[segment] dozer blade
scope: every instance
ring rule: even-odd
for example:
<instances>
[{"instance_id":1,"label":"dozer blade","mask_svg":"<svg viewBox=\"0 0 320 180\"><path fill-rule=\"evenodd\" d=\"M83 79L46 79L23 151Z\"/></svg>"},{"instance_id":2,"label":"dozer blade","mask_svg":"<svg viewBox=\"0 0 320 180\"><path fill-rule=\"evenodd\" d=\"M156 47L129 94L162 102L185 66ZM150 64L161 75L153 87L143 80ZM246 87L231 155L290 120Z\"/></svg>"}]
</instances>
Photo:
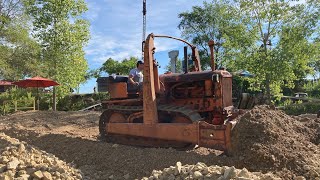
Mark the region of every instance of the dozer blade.
<instances>
[{"instance_id":1,"label":"dozer blade","mask_svg":"<svg viewBox=\"0 0 320 180\"><path fill-rule=\"evenodd\" d=\"M206 147L224 151L228 153L231 149L231 141L230 139L231 135L232 123L228 123L225 125L212 125L203 121L199 121L191 124L173 123L160 123L153 125L148 125L141 123L109 123L106 127L106 132L107 132L113 135L118 135L147 138L163 140L168 140L172 141L190 143L196 145L196 144L202 147Z\"/></svg>"},{"instance_id":2,"label":"dozer blade","mask_svg":"<svg viewBox=\"0 0 320 180\"><path fill-rule=\"evenodd\" d=\"M168 106L159 106L159 115L171 120L164 123L147 124L143 123L142 116L142 108L131 106L130 107L124 106L110 106L109 109L104 111L100 117L99 126L99 130L101 137L109 142L136 146L159 147L164 147L183 148L192 145L198 145L202 147L206 147L224 151L227 153L231 151L231 143L230 138L231 134L231 130L234 125L233 121L229 121L223 125L213 125L201 120L201 115L196 116L193 111L188 109L179 107L179 108ZM135 121L134 119L139 119L142 121ZM137 117L133 116L137 113Z\"/></svg>"}]
</instances>

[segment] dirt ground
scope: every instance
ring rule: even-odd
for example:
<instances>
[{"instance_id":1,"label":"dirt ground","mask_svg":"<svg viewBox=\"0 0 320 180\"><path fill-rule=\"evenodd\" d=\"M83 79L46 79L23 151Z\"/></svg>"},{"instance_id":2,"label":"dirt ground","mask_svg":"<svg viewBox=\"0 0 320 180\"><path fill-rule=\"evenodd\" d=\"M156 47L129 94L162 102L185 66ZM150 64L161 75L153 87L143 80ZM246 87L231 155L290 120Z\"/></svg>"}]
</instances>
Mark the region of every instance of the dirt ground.
<instances>
[{"instance_id":1,"label":"dirt ground","mask_svg":"<svg viewBox=\"0 0 320 180\"><path fill-rule=\"evenodd\" d=\"M161 170L167 167L173 166L179 161L183 164L195 164L202 162L208 165L231 166L238 168L246 168L250 171L256 171L264 173L272 173L285 179L292 179L297 176L303 176L309 179L315 179L320 176L320 120L314 115L305 115L294 117L289 116L280 111L264 106L260 106L238 117L239 122L233 131L234 155L230 157L221 154L221 152L205 148L182 150L155 148L144 148L113 144L97 141L99 112L56 112L48 111L22 112L0 117L0 131L11 137L16 138L49 153L68 163L74 164L83 174L86 179L106 179L110 178L119 179L131 179L149 177L153 170Z\"/></svg>"}]
</instances>

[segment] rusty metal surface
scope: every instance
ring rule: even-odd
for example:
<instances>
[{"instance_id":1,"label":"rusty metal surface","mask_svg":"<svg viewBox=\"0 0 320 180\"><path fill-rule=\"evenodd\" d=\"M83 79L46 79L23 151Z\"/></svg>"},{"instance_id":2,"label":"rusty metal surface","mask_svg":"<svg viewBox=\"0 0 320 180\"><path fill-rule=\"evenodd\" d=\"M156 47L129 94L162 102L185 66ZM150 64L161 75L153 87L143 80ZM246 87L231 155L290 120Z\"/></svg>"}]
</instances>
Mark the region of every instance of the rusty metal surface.
<instances>
[{"instance_id":1,"label":"rusty metal surface","mask_svg":"<svg viewBox=\"0 0 320 180\"><path fill-rule=\"evenodd\" d=\"M141 137L145 137L158 139L169 140L173 140L177 141L186 142L197 143L198 139L197 138L198 128L197 124L184 124L178 123L180 124L174 123L176 124L168 123L159 123L155 125L149 125L141 123L110 123L107 127L107 132L110 133L116 134L129 135Z\"/></svg>"},{"instance_id":2,"label":"rusty metal surface","mask_svg":"<svg viewBox=\"0 0 320 180\"><path fill-rule=\"evenodd\" d=\"M110 95L110 98L126 98L128 97L127 92L127 83L125 82L118 82L120 83L115 83L111 84L108 86L108 90Z\"/></svg>"},{"instance_id":3,"label":"rusty metal surface","mask_svg":"<svg viewBox=\"0 0 320 180\"><path fill-rule=\"evenodd\" d=\"M143 117L143 113L144 112L140 111L138 112L133 113L128 116L127 121L129 123L135 123L138 121L136 120ZM144 121L139 122L141 123Z\"/></svg>"},{"instance_id":4,"label":"rusty metal surface","mask_svg":"<svg viewBox=\"0 0 320 180\"><path fill-rule=\"evenodd\" d=\"M201 69L200 58L199 53L197 49L198 48L193 47L192 50L192 56L193 56L192 58L195 63L195 70L193 71L202 71Z\"/></svg>"},{"instance_id":5,"label":"rusty metal surface","mask_svg":"<svg viewBox=\"0 0 320 180\"><path fill-rule=\"evenodd\" d=\"M99 130L101 137L109 142L113 142L122 144L155 147L167 147L182 148L192 145L187 142L175 141L149 137L140 137L135 135L121 134L115 134L108 132L106 128L109 123L117 123L116 121L111 121L112 117L120 116L117 114L122 113L124 117L128 117L125 123L130 124L129 126L133 124L143 124L142 115L142 106L123 106L115 105L113 106L109 106L110 109L105 110L100 117L99 126ZM194 121L195 122L199 122L196 120L201 120L201 117L197 115L189 109L181 107L171 106L167 106L163 105L157 107L161 110L159 110L159 116L162 116L164 114L169 115L173 115L172 121L179 119L180 121L176 123L186 123L190 124ZM120 122L124 122L120 119L124 118L119 118ZM115 116L111 114L116 114ZM190 115L191 119L189 117Z\"/></svg>"},{"instance_id":6,"label":"rusty metal surface","mask_svg":"<svg viewBox=\"0 0 320 180\"><path fill-rule=\"evenodd\" d=\"M232 98L232 79L230 78L224 78L222 81L222 90L223 94L222 92L223 98L223 106L226 107L231 106L233 105Z\"/></svg>"},{"instance_id":7,"label":"rusty metal surface","mask_svg":"<svg viewBox=\"0 0 320 180\"><path fill-rule=\"evenodd\" d=\"M155 82L159 82L159 80L155 80L155 78L159 78L158 74L155 74L154 67L155 69L154 62L154 52L155 48L154 45L153 34L149 34L147 38L145 43L144 52L144 69L143 90L143 111L144 123L147 124L154 124L158 122L158 117L156 99L156 89L159 85L156 86Z\"/></svg>"},{"instance_id":8,"label":"rusty metal surface","mask_svg":"<svg viewBox=\"0 0 320 180\"><path fill-rule=\"evenodd\" d=\"M154 35L154 37L167 38L174 39L182 42L186 44L191 48L194 48L195 46L183 39L171 36L163 35Z\"/></svg>"},{"instance_id":9,"label":"rusty metal surface","mask_svg":"<svg viewBox=\"0 0 320 180\"><path fill-rule=\"evenodd\" d=\"M176 106L164 105L157 106L163 112L167 112L179 114L178 119L184 119L181 121L175 121L178 123L159 123L152 125L142 123L130 123L135 118L130 118L131 116L142 117L141 106L116 106L109 106L109 109L104 112L101 117L99 130L109 136L115 141L121 139L122 142L127 142L130 138L128 137L133 136L137 140L141 137L140 141L147 141L138 143L140 144L147 145L150 139L157 140L158 144L163 141L158 140L163 140L174 141L183 147L187 144L180 144L177 142L182 142L194 144L198 144L204 147L208 147L223 150L227 150L227 140L229 135L226 131L227 127L226 125L214 125L201 121L201 116L188 108ZM122 117L128 117L125 123ZM122 116L118 115L122 112ZM190 121L186 121L187 117Z\"/></svg>"},{"instance_id":10,"label":"rusty metal surface","mask_svg":"<svg viewBox=\"0 0 320 180\"><path fill-rule=\"evenodd\" d=\"M210 40L208 43L209 49L210 47L210 51L211 55L210 53L211 66L211 70L214 71L215 71L215 62L214 55L214 51L213 47L214 49L214 44L215 44L213 40Z\"/></svg>"},{"instance_id":11,"label":"rusty metal surface","mask_svg":"<svg viewBox=\"0 0 320 180\"><path fill-rule=\"evenodd\" d=\"M149 125L141 123L109 123L106 131L111 134L135 136L136 138L140 137L156 139L165 140L177 141L182 142L186 142L199 145L203 147L207 147L222 150L227 150L229 142L227 140L229 139L230 133L226 131L226 126L217 126L206 123L204 126L204 122L199 123L195 122L191 124L179 123L159 123L155 125Z\"/></svg>"},{"instance_id":12,"label":"rusty metal surface","mask_svg":"<svg viewBox=\"0 0 320 180\"><path fill-rule=\"evenodd\" d=\"M231 134L230 133L228 130L229 126L225 125L214 125L203 122L201 123L199 123L199 140L198 145L200 146L212 148L225 151L228 150L229 146L229 142Z\"/></svg>"}]
</instances>

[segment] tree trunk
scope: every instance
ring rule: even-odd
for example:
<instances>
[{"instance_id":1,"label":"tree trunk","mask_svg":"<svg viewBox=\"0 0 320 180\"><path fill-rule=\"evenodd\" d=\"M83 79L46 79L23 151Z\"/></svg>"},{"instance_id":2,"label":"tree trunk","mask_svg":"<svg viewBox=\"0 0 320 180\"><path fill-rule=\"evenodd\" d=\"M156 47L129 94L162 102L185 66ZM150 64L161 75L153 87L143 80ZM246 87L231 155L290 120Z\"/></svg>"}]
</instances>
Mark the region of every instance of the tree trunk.
<instances>
[{"instance_id":1,"label":"tree trunk","mask_svg":"<svg viewBox=\"0 0 320 180\"><path fill-rule=\"evenodd\" d=\"M265 103L269 105L271 104L271 96L270 83L270 79L268 74L266 77L266 94L267 98Z\"/></svg>"},{"instance_id":2,"label":"tree trunk","mask_svg":"<svg viewBox=\"0 0 320 180\"><path fill-rule=\"evenodd\" d=\"M267 71L266 78L266 101L265 103L269 105L271 104L271 97L270 82L270 75ZM264 65L267 66L269 65L269 61L270 61L268 52L267 43L268 39L263 37L264 53L265 57L264 58L266 62L265 61Z\"/></svg>"}]
</instances>

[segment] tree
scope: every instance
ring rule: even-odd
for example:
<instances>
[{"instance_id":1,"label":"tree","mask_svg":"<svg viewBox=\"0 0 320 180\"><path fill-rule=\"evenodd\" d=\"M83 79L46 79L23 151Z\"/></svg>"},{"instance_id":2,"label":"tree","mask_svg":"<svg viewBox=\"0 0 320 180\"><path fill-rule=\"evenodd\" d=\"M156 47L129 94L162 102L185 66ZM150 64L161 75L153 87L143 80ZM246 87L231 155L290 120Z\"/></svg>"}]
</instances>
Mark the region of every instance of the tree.
<instances>
[{"instance_id":1,"label":"tree","mask_svg":"<svg viewBox=\"0 0 320 180\"><path fill-rule=\"evenodd\" d=\"M2 32L6 27L7 24L10 24L11 21L16 18L22 15L23 13L23 5L20 0L1 0L0 3L0 33L1 37L3 35Z\"/></svg>"},{"instance_id":2,"label":"tree","mask_svg":"<svg viewBox=\"0 0 320 180\"><path fill-rule=\"evenodd\" d=\"M139 59L135 57L131 57L128 59L124 59L121 61L117 61L111 58L107 59L105 62L99 70L99 71L103 71L108 73L109 75L111 74L115 74L128 75L131 69L135 68L138 60Z\"/></svg>"},{"instance_id":3,"label":"tree","mask_svg":"<svg viewBox=\"0 0 320 180\"><path fill-rule=\"evenodd\" d=\"M34 39L30 38L29 35L30 30L29 25L29 19L24 12L24 8L22 2L18 0L4 0L0 2L0 77L6 79L17 80L22 78L26 76L31 76L40 71L39 70L37 64L40 56L39 55L40 50L39 46Z\"/></svg>"},{"instance_id":4,"label":"tree","mask_svg":"<svg viewBox=\"0 0 320 180\"><path fill-rule=\"evenodd\" d=\"M68 93L69 93L70 88L75 88L85 81L85 77L88 67L87 62L84 57L84 52L83 48L89 40L89 23L80 16L87 10L86 3L82 0L26 0L25 4L29 13L33 19L34 32L33 35L41 45L42 54L41 65L47 76L59 82L60 86L57 89L58 96L61 97ZM54 88L54 95L56 92L56 88Z\"/></svg>"},{"instance_id":5,"label":"tree","mask_svg":"<svg viewBox=\"0 0 320 180\"><path fill-rule=\"evenodd\" d=\"M215 44L214 48L216 64L219 66L224 66L231 63L235 58L235 56L240 56L247 50L243 47L250 47L254 42L250 36L251 31L246 28L249 24L240 12L237 11L237 7L230 4L226 1L219 0L215 0L211 3L204 2L203 6L194 6L191 12L184 12L179 14L180 21L179 28L182 32L182 36L187 39L191 40L192 43L198 47L201 58L202 69L208 69L210 66L210 51L208 45L208 40L214 40ZM238 50L242 48L242 52Z\"/></svg>"},{"instance_id":6,"label":"tree","mask_svg":"<svg viewBox=\"0 0 320 180\"><path fill-rule=\"evenodd\" d=\"M40 48L38 44L34 40L29 37L29 31L23 27L16 25L10 25L10 26L7 32L5 32L6 42L0 45L0 49L1 53L0 61L4 63L1 67L1 76L6 79L16 80L24 78L26 76L31 76L35 75L41 71L38 67L37 63L40 57Z\"/></svg>"},{"instance_id":7,"label":"tree","mask_svg":"<svg viewBox=\"0 0 320 180\"><path fill-rule=\"evenodd\" d=\"M313 56L309 48L313 44L312 39L315 30L319 24L315 23L318 19L319 15L319 8L318 3L312 4L317 1L308 1L304 4L300 4L292 5L289 0L279 1L264 0L260 1L239 0L240 10L242 12L248 17L254 26L251 28L256 29L260 32L256 34L252 34L252 38L255 38L260 47L248 57L246 61L248 70L250 70L256 75L255 82L262 82L266 95L270 98L272 94L276 94L280 92L282 86L289 87L293 87L293 81L306 75L311 70L308 65ZM310 11L307 10L310 5L314 11ZM308 30L305 28L311 28Z\"/></svg>"},{"instance_id":8,"label":"tree","mask_svg":"<svg viewBox=\"0 0 320 180\"><path fill-rule=\"evenodd\" d=\"M182 19L179 28L182 29L182 35L201 47L204 52L200 53L202 58L208 60L208 55L205 45L209 39L213 39L218 44L215 46L216 58L219 65L225 64L229 70L236 70L245 69L255 74L255 77L250 79L252 89L262 89L270 100L271 94L278 94L282 87L293 87L296 79L304 77L308 73L312 72L310 65L311 61L315 65L317 61L315 56L320 53L317 47L316 40L319 35L319 1L311 0L301 4L293 4L288 0L277 1L269 0L251 1L253 0L238 0L230 2L215 0L211 3L204 3L203 7L194 7L192 12L179 14Z\"/></svg>"}]
</instances>

